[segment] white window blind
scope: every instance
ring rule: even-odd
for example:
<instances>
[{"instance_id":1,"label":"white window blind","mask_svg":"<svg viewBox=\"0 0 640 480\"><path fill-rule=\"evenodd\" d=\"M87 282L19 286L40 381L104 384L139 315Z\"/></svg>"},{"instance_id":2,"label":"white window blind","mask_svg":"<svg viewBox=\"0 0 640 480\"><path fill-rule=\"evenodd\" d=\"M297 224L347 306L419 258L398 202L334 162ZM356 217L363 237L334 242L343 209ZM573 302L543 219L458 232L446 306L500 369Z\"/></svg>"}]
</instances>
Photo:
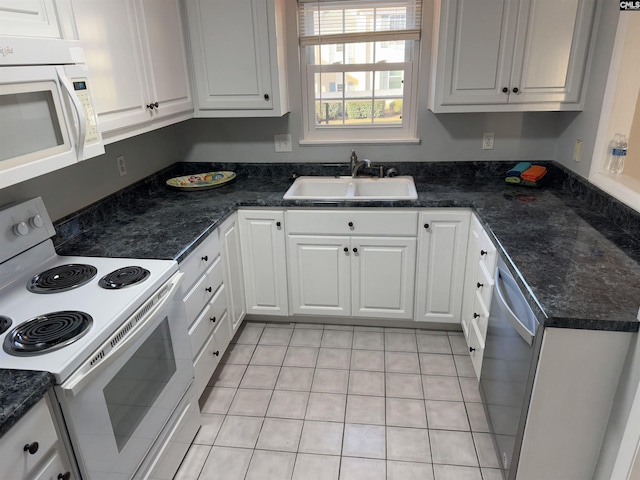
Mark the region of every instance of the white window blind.
<instances>
[{"instance_id":1,"label":"white window blind","mask_svg":"<svg viewBox=\"0 0 640 480\"><path fill-rule=\"evenodd\" d=\"M421 0L299 0L299 37L301 46L328 44L390 41L403 40L419 40L420 36L421 8Z\"/></svg>"}]
</instances>

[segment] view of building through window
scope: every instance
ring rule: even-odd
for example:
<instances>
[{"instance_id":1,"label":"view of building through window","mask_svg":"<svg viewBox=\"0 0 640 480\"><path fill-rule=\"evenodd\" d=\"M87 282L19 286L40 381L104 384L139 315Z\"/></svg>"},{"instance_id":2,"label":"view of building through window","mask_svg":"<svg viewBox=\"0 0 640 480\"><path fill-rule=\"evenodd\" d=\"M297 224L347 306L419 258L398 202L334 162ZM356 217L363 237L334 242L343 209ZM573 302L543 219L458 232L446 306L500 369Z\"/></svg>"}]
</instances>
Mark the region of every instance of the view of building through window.
<instances>
[{"instance_id":1,"label":"view of building through window","mask_svg":"<svg viewBox=\"0 0 640 480\"><path fill-rule=\"evenodd\" d=\"M404 70L400 68L395 70L386 69L377 71L356 71L324 72L316 73L314 82L316 119L317 125L332 124L401 123L404 89ZM404 63L408 41L401 40L393 41L322 45L309 47L308 57L314 59L316 65L343 65Z\"/></svg>"},{"instance_id":2,"label":"view of building through window","mask_svg":"<svg viewBox=\"0 0 640 480\"><path fill-rule=\"evenodd\" d=\"M331 2L315 2L308 0L300 2L300 35L303 57L306 63L307 101L309 127L313 130L371 126L408 128L413 65L416 61L417 43L420 34L419 15L420 3L404 0L393 0L372 5L371 1Z\"/></svg>"}]
</instances>

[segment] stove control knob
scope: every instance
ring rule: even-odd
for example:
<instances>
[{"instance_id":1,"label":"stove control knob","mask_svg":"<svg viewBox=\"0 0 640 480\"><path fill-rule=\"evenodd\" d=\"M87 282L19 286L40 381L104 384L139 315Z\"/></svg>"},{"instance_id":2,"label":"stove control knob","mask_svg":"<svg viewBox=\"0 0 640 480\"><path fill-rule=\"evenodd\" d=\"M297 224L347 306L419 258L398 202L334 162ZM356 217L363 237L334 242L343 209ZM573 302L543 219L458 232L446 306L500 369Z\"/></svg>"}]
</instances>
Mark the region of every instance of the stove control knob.
<instances>
[{"instance_id":1,"label":"stove control knob","mask_svg":"<svg viewBox=\"0 0 640 480\"><path fill-rule=\"evenodd\" d=\"M23 236L27 235L29 231L29 227L26 222L22 221L19 222L13 225L13 231L15 235L19 236Z\"/></svg>"},{"instance_id":2,"label":"stove control knob","mask_svg":"<svg viewBox=\"0 0 640 480\"><path fill-rule=\"evenodd\" d=\"M39 214L36 214L36 215L30 218L29 221L30 226L34 228L41 228L44 226L44 222L42 218Z\"/></svg>"}]
</instances>

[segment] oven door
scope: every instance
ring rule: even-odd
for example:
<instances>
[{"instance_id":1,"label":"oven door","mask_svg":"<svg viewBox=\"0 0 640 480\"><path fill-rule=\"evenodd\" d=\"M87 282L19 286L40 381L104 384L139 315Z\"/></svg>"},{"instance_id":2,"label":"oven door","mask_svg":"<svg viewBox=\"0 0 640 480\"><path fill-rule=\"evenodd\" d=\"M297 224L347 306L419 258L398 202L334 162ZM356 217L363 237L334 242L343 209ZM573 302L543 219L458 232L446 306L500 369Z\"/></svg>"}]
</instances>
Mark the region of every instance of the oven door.
<instances>
[{"instance_id":1,"label":"oven door","mask_svg":"<svg viewBox=\"0 0 640 480\"><path fill-rule=\"evenodd\" d=\"M55 388L83 478L100 479L130 478L144 459L193 380L193 366L185 318L175 297L182 274L178 272L159 290L63 384Z\"/></svg>"}]
</instances>

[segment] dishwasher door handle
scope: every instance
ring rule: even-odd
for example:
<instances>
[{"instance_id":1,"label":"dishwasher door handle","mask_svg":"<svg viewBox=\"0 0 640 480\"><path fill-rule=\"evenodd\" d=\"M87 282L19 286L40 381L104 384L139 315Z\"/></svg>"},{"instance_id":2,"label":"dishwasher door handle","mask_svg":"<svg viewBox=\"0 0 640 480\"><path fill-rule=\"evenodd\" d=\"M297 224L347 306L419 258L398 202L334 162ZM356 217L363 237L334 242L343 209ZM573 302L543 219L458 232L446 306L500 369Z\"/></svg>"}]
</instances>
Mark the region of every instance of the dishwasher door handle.
<instances>
[{"instance_id":1,"label":"dishwasher door handle","mask_svg":"<svg viewBox=\"0 0 640 480\"><path fill-rule=\"evenodd\" d=\"M502 306L507 319L516 331L528 345L532 345L534 334L527 328L513 311L512 307L507 303L501 284L501 280L511 284L512 288L515 288L518 293L521 294L520 290L515 281L509 274L505 272L498 266L496 270L496 277L495 286L498 299Z\"/></svg>"}]
</instances>

